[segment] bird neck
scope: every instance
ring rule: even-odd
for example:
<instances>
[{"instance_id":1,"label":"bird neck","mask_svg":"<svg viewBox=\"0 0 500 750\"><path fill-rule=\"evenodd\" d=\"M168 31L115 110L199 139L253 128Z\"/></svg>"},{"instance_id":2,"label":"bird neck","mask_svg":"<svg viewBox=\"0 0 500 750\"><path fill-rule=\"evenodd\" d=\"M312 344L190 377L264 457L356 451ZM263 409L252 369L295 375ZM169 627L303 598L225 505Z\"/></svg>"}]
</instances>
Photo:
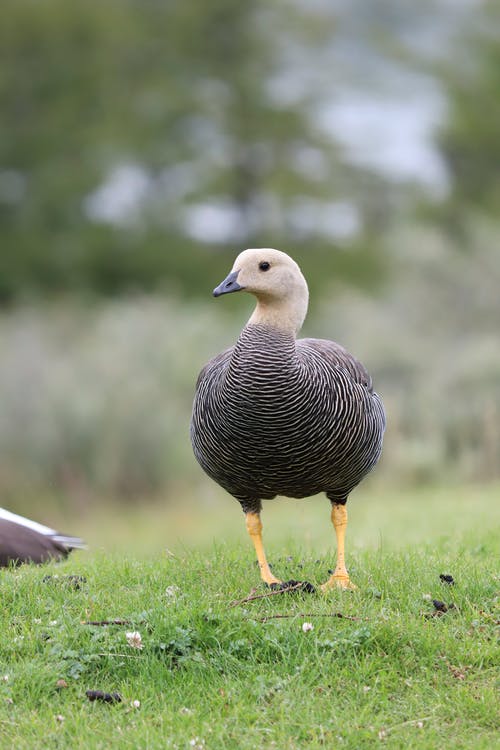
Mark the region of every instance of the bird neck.
<instances>
[{"instance_id":1,"label":"bird neck","mask_svg":"<svg viewBox=\"0 0 500 750\"><path fill-rule=\"evenodd\" d=\"M244 380L248 389L248 382L244 379L249 377L251 382L256 382L260 388L260 381L255 380L255 366L257 362L260 369L270 368L278 370L282 373L288 371L290 367L295 367L296 359L296 337L294 332L276 328L267 324L262 324L249 322L242 330L232 351L230 370L235 368L238 372L238 381L240 385Z\"/></svg>"},{"instance_id":2,"label":"bird neck","mask_svg":"<svg viewBox=\"0 0 500 750\"><path fill-rule=\"evenodd\" d=\"M307 288L300 290L300 294L295 294L291 297L277 299L273 297L257 296L257 304L252 315L248 321L248 325L258 325L276 329L282 331L292 333L295 337L301 328L307 313L308 303L308 293Z\"/></svg>"}]
</instances>

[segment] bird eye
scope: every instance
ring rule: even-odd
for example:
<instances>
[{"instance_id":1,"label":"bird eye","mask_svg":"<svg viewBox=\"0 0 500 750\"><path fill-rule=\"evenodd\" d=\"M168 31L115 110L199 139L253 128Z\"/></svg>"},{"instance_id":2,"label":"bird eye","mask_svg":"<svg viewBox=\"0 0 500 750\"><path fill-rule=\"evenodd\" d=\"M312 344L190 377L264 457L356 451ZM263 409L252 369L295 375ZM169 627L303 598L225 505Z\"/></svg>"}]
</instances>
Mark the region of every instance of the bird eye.
<instances>
[{"instance_id":1,"label":"bird eye","mask_svg":"<svg viewBox=\"0 0 500 750\"><path fill-rule=\"evenodd\" d=\"M270 263L268 262L263 262L259 263L259 269L262 271L267 271L270 267Z\"/></svg>"}]
</instances>

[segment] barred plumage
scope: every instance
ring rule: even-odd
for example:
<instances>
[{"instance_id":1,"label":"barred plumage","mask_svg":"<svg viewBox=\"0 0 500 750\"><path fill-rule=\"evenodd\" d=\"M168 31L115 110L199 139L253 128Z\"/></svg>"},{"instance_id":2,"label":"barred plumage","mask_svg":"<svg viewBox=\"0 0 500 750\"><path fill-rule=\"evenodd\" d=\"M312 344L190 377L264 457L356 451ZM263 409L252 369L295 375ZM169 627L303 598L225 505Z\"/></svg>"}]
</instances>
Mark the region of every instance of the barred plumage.
<instances>
[{"instance_id":1,"label":"barred plumage","mask_svg":"<svg viewBox=\"0 0 500 750\"><path fill-rule=\"evenodd\" d=\"M249 325L243 329L236 345L210 362L201 373L198 383L192 422L192 439L195 455L205 472L241 502L244 510L260 510L260 500L282 495L299 499L325 491L330 499L342 502L379 459L384 422L382 405L364 368L341 347L333 342L310 339L295 340L293 335L259 325Z\"/></svg>"},{"instance_id":2,"label":"barred plumage","mask_svg":"<svg viewBox=\"0 0 500 750\"><path fill-rule=\"evenodd\" d=\"M375 464L380 456L385 419L382 403L372 387L371 379L363 365L338 344L324 340L295 338L307 305L307 287L298 267L289 257L278 251L264 249L243 252L235 263L235 269L216 292L235 291L241 288L254 292L259 301L256 312L242 331L235 345L209 362L198 377L191 427L193 451L205 472L239 500L245 513L259 515L262 500L282 495L299 499L324 491L335 506L345 504L349 493ZM303 308L294 319L293 313L294 292L304 294ZM274 272L274 280L266 273L271 265ZM275 304L269 297L277 288ZM274 308L283 313L283 325ZM287 276L291 269L294 277L292 284ZM269 267L256 274L263 263Z\"/></svg>"}]
</instances>

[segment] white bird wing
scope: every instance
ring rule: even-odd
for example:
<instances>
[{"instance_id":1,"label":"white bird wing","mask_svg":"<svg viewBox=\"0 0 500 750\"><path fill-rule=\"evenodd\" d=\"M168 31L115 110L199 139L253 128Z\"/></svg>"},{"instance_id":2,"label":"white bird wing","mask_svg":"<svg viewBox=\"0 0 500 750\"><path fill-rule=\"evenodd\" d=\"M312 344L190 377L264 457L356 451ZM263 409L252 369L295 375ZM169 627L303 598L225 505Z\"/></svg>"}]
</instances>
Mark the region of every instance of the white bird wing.
<instances>
[{"instance_id":1,"label":"white bird wing","mask_svg":"<svg viewBox=\"0 0 500 750\"><path fill-rule=\"evenodd\" d=\"M28 528L45 536L51 537L54 542L68 549L86 549L87 545L81 538L60 533L56 530L2 508L0 508L0 519L12 522Z\"/></svg>"},{"instance_id":2,"label":"white bird wing","mask_svg":"<svg viewBox=\"0 0 500 750\"><path fill-rule=\"evenodd\" d=\"M41 534L48 536L52 536L57 535L57 531L51 528L27 518L26 518L0 507L0 519L13 522L31 529Z\"/></svg>"}]
</instances>

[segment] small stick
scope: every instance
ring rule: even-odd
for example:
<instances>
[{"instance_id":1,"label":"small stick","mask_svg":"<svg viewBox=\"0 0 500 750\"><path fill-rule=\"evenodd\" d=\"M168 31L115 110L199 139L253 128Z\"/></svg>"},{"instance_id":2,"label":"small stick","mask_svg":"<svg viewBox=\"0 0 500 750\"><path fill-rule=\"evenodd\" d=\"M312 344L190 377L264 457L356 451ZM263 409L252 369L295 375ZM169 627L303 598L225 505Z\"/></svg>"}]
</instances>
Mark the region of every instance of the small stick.
<instances>
[{"instance_id":1,"label":"small stick","mask_svg":"<svg viewBox=\"0 0 500 750\"><path fill-rule=\"evenodd\" d=\"M235 600L231 602L229 606L232 607L238 606L247 602L248 602L286 593L296 590L302 587L302 581L296 584L287 588L281 589L277 589L264 594L256 595L250 595L243 599L239 600Z\"/></svg>"},{"instance_id":2,"label":"small stick","mask_svg":"<svg viewBox=\"0 0 500 750\"><path fill-rule=\"evenodd\" d=\"M133 625L132 621L124 619L116 619L96 621L82 621L81 624L84 625L97 626L120 625Z\"/></svg>"},{"instance_id":3,"label":"small stick","mask_svg":"<svg viewBox=\"0 0 500 750\"><path fill-rule=\"evenodd\" d=\"M247 618L250 619L255 619L260 622L265 622L270 619L299 617L303 618L318 617L328 617L346 619L352 621L369 620L369 618L362 618L343 614L339 612L333 613L310 613L274 614L262 617L263 618Z\"/></svg>"},{"instance_id":4,"label":"small stick","mask_svg":"<svg viewBox=\"0 0 500 750\"><path fill-rule=\"evenodd\" d=\"M433 717L429 716L427 717L423 717L419 719L408 720L404 722L393 725L387 728L385 728L384 732L391 732L392 730L406 726L414 725L428 721Z\"/></svg>"}]
</instances>

